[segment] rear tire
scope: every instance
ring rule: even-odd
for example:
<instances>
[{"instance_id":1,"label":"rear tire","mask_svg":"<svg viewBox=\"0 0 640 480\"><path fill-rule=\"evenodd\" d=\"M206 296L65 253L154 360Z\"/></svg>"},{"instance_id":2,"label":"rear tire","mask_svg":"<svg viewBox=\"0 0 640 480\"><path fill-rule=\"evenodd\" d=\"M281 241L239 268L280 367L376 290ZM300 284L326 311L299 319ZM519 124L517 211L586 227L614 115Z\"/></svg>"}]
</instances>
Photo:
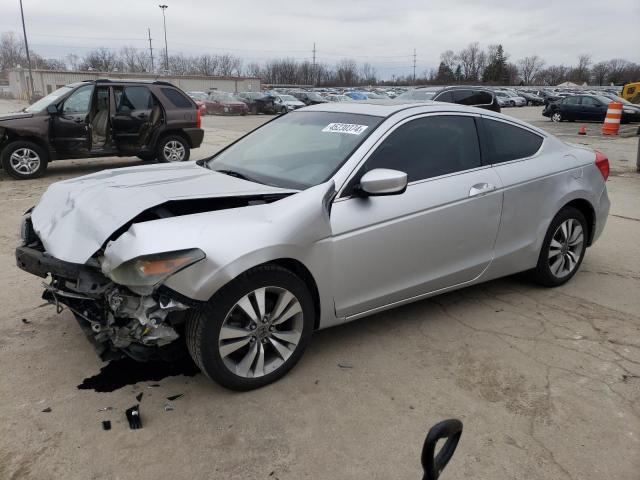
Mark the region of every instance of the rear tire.
<instances>
[{"instance_id":1,"label":"rear tire","mask_svg":"<svg viewBox=\"0 0 640 480\"><path fill-rule=\"evenodd\" d=\"M286 107L282 107L280 113L282 114L286 114L288 110L287 109Z\"/></svg>"},{"instance_id":2,"label":"rear tire","mask_svg":"<svg viewBox=\"0 0 640 480\"><path fill-rule=\"evenodd\" d=\"M1 156L1 161L3 169L12 177L19 180L31 179L41 177L47 169L49 157L48 152L36 143L29 141L15 141L6 145L2 151Z\"/></svg>"},{"instance_id":3,"label":"rear tire","mask_svg":"<svg viewBox=\"0 0 640 480\"><path fill-rule=\"evenodd\" d=\"M186 342L193 359L207 376L226 388L242 391L258 388L280 379L298 362L310 340L314 326L315 314L313 299L305 283L292 272L276 265L267 264L250 269L223 287L209 300L207 308L189 313L186 325Z\"/></svg>"},{"instance_id":4,"label":"rear tire","mask_svg":"<svg viewBox=\"0 0 640 480\"><path fill-rule=\"evenodd\" d=\"M551 117L550 117L553 122L558 123L562 122L564 120L561 113L558 111L551 113Z\"/></svg>"},{"instance_id":5,"label":"rear tire","mask_svg":"<svg viewBox=\"0 0 640 480\"><path fill-rule=\"evenodd\" d=\"M159 162L164 163L175 163L189 160L190 154L190 147L187 141L181 135L167 135L158 142L157 149L157 157Z\"/></svg>"},{"instance_id":6,"label":"rear tire","mask_svg":"<svg viewBox=\"0 0 640 480\"><path fill-rule=\"evenodd\" d=\"M542 285L550 287L559 286L569 281L579 269L583 260L586 249L588 230L587 222L581 211L572 207L565 207L555 216L551 223L544 239L536 268L530 272L533 280Z\"/></svg>"}]
</instances>

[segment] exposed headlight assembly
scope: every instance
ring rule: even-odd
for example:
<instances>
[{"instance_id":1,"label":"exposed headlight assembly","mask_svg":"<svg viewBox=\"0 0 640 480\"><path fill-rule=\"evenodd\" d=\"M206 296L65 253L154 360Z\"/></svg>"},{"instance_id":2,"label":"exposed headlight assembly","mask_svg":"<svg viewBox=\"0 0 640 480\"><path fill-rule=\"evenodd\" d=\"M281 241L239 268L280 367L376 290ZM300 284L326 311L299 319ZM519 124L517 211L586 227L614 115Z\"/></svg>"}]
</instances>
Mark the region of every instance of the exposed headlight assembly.
<instances>
[{"instance_id":1,"label":"exposed headlight assembly","mask_svg":"<svg viewBox=\"0 0 640 480\"><path fill-rule=\"evenodd\" d=\"M633 114L638 113L635 110L631 109L623 108L623 113L629 114Z\"/></svg>"},{"instance_id":2,"label":"exposed headlight assembly","mask_svg":"<svg viewBox=\"0 0 640 480\"><path fill-rule=\"evenodd\" d=\"M138 287L144 287L155 286L177 272L205 258L204 252L199 249L191 249L144 256L127 261L108 273L108 276L116 283L127 286Z\"/></svg>"}]
</instances>

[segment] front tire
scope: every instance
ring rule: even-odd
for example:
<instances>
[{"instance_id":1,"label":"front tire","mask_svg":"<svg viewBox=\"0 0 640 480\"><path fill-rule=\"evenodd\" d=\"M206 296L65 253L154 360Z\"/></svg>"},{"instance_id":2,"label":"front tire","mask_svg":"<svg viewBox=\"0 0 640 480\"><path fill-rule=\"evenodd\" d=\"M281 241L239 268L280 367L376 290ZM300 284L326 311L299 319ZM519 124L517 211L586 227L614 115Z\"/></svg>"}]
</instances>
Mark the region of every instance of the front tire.
<instances>
[{"instance_id":1,"label":"front tire","mask_svg":"<svg viewBox=\"0 0 640 480\"><path fill-rule=\"evenodd\" d=\"M534 280L544 286L553 287L561 285L569 281L578 270L583 260L586 249L588 229L586 220L582 212L572 207L564 207L554 218L549 227L543 243L536 268L531 272Z\"/></svg>"},{"instance_id":2,"label":"front tire","mask_svg":"<svg viewBox=\"0 0 640 480\"><path fill-rule=\"evenodd\" d=\"M559 111L555 111L557 112L552 113L551 118L552 121L556 123L559 123L563 121L563 119L562 115Z\"/></svg>"},{"instance_id":3,"label":"front tire","mask_svg":"<svg viewBox=\"0 0 640 480\"><path fill-rule=\"evenodd\" d=\"M281 110L281 114L286 114L288 111L286 107L282 107Z\"/></svg>"},{"instance_id":4,"label":"front tire","mask_svg":"<svg viewBox=\"0 0 640 480\"><path fill-rule=\"evenodd\" d=\"M41 177L47 169L48 163L48 154L46 150L34 142L26 141L15 141L10 143L2 150L1 161L3 169L12 177L16 179L21 180Z\"/></svg>"},{"instance_id":5,"label":"front tire","mask_svg":"<svg viewBox=\"0 0 640 480\"><path fill-rule=\"evenodd\" d=\"M304 352L312 334L315 314L313 299L305 283L292 272L276 265L269 264L256 267L244 273L219 290L210 300L207 308L200 311L192 311L187 320L186 339L189 350L195 362L207 376L226 388L242 391L258 388L278 380L294 367Z\"/></svg>"},{"instance_id":6,"label":"front tire","mask_svg":"<svg viewBox=\"0 0 640 480\"><path fill-rule=\"evenodd\" d=\"M162 138L159 142L157 148L157 158L160 163L173 163L187 161L190 156L190 147L186 140L182 136L176 135L169 135Z\"/></svg>"}]
</instances>

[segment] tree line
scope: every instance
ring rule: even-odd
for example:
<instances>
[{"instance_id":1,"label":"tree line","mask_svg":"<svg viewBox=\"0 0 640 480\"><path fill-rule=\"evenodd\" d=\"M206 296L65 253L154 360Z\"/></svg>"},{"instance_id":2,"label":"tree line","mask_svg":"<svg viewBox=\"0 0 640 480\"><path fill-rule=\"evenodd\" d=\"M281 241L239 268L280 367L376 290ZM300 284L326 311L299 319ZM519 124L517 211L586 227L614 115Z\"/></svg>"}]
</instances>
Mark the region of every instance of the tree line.
<instances>
[{"instance_id":1,"label":"tree line","mask_svg":"<svg viewBox=\"0 0 640 480\"><path fill-rule=\"evenodd\" d=\"M159 50L152 60L148 50L129 46L119 49L97 48L81 56L69 54L63 60L44 58L31 51L32 66L39 69L136 73L152 73L178 75L247 76L260 77L264 83L271 84L338 86L437 84L556 85L566 81L582 84L598 85L621 84L640 80L640 64L618 58L594 63L590 54L580 54L573 65L548 65L540 55L532 55L512 61L502 45L490 45L484 50L477 41L459 51L447 50L441 54L438 67L424 71L414 77L410 75L394 76L392 80L381 80L376 68L370 63L359 64L353 59L345 58L332 65L288 58L272 59L261 63L255 62L245 63L243 59L231 54L186 55L182 53L170 54L166 60L164 50ZM6 76L8 71L19 66L26 68L27 64L23 41L13 31L0 35L0 76Z\"/></svg>"}]
</instances>

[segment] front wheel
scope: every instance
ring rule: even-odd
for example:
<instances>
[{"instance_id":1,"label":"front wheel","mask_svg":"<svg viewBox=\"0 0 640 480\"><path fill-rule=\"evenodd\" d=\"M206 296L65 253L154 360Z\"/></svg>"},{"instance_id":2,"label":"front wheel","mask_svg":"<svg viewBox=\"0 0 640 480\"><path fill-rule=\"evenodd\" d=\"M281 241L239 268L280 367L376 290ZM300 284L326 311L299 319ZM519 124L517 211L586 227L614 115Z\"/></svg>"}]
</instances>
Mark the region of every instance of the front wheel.
<instances>
[{"instance_id":1,"label":"front wheel","mask_svg":"<svg viewBox=\"0 0 640 480\"><path fill-rule=\"evenodd\" d=\"M551 120L556 123L560 123L563 119L562 115L558 110L551 115Z\"/></svg>"},{"instance_id":2,"label":"front wheel","mask_svg":"<svg viewBox=\"0 0 640 480\"><path fill-rule=\"evenodd\" d=\"M569 281L578 270L583 260L585 254L588 228L586 220L582 212L572 207L566 207L559 212L550 224L541 249L537 266L532 272L533 279L542 285L552 287L561 285Z\"/></svg>"},{"instance_id":3,"label":"front wheel","mask_svg":"<svg viewBox=\"0 0 640 480\"><path fill-rule=\"evenodd\" d=\"M286 114L287 112L288 111L286 107L282 107L281 110L281 114Z\"/></svg>"},{"instance_id":4,"label":"front wheel","mask_svg":"<svg viewBox=\"0 0 640 480\"><path fill-rule=\"evenodd\" d=\"M3 169L12 177L20 180L41 177L47 168L48 162L48 154L45 149L35 143L28 141L16 141L8 144L2 151L1 161Z\"/></svg>"},{"instance_id":5,"label":"front wheel","mask_svg":"<svg viewBox=\"0 0 640 480\"><path fill-rule=\"evenodd\" d=\"M191 312L187 320L186 339L189 350L195 362L207 376L226 388L237 390L249 390L261 387L277 380L286 374L300 359L310 339L314 324L315 311L312 297L305 283L294 273L276 265L262 265L245 272L221 289L210 299L208 308Z\"/></svg>"},{"instance_id":6,"label":"front wheel","mask_svg":"<svg viewBox=\"0 0 640 480\"><path fill-rule=\"evenodd\" d=\"M187 161L190 156L190 147L184 138L178 135L169 135L162 138L158 144L157 151L157 157L159 162L165 163L169 163Z\"/></svg>"}]
</instances>

